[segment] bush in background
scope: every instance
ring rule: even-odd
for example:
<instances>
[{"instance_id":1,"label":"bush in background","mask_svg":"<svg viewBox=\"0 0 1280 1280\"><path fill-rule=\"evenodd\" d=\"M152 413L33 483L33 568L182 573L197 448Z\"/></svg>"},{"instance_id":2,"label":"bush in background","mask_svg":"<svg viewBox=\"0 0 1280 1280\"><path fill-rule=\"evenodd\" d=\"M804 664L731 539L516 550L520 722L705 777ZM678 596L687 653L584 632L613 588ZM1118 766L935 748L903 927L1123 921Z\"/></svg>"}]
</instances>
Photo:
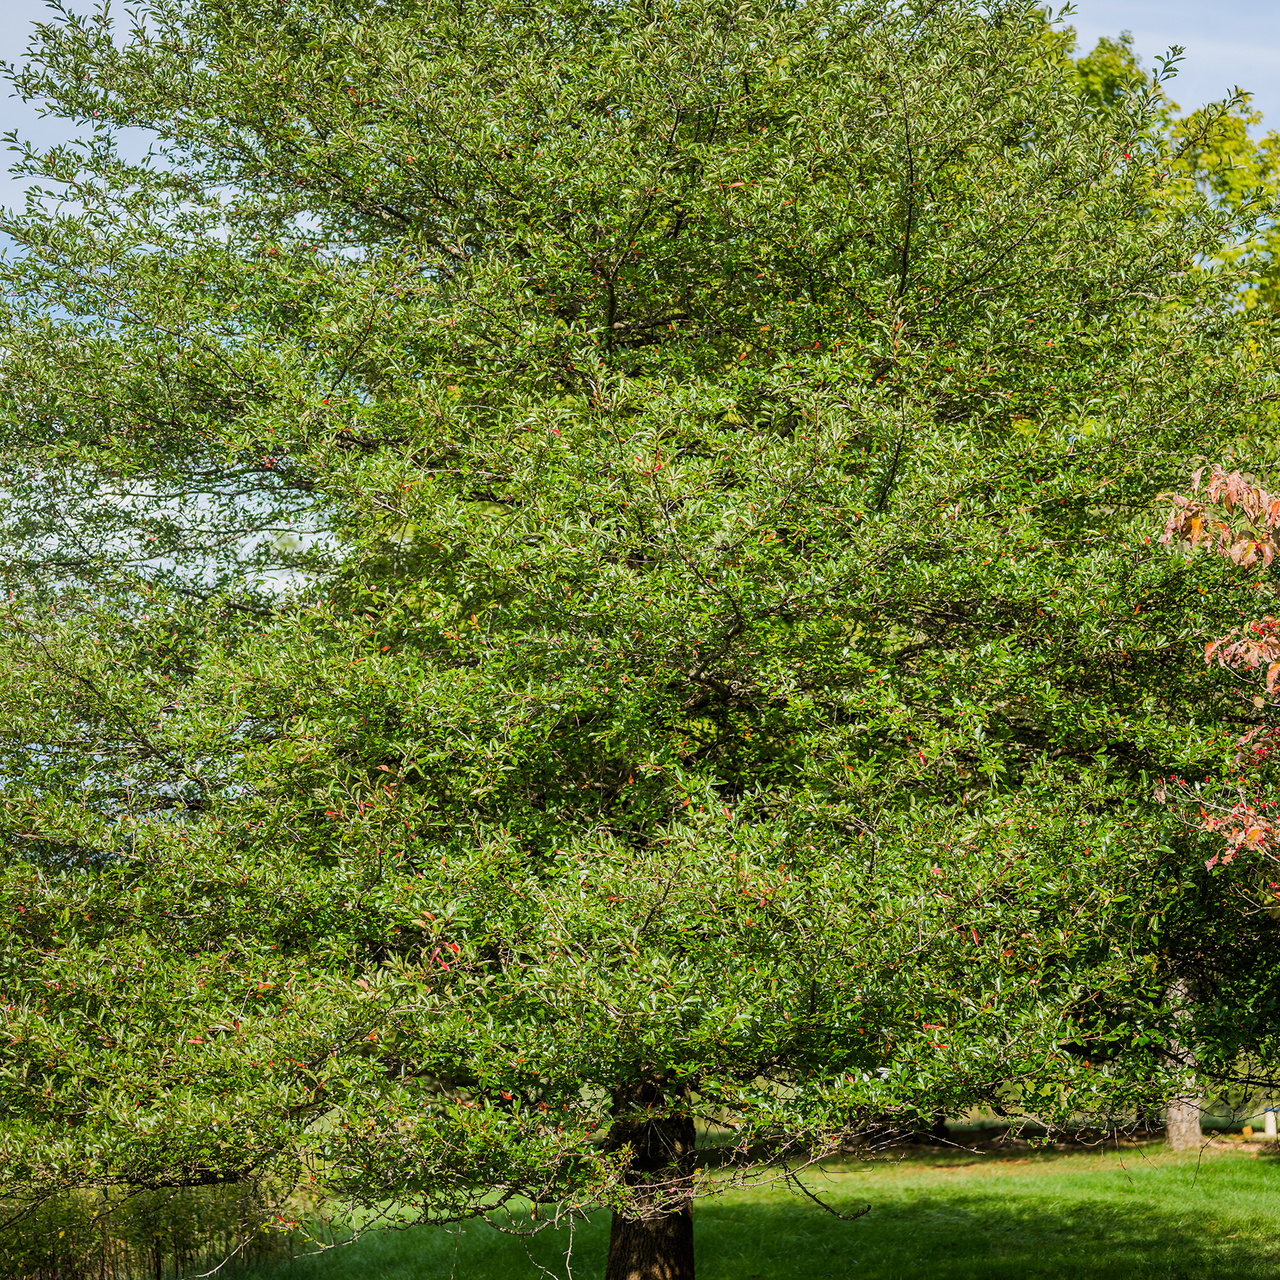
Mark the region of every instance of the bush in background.
<instances>
[{"instance_id":1,"label":"bush in background","mask_svg":"<svg viewBox=\"0 0 1280 1280\"><path fill-rule=\"evenodd\" d=\"M292 1223L279 1213L278 1200L257 1183L142 1191L112 1190L70 1193L30 1207L12 1199L0 1203L0 1274L13 1280L128 1280L187 1276L226 1262L223 1273L240 1271L269 1259L292 1257L295 1239Z\"/></svg>"}]
</instances>

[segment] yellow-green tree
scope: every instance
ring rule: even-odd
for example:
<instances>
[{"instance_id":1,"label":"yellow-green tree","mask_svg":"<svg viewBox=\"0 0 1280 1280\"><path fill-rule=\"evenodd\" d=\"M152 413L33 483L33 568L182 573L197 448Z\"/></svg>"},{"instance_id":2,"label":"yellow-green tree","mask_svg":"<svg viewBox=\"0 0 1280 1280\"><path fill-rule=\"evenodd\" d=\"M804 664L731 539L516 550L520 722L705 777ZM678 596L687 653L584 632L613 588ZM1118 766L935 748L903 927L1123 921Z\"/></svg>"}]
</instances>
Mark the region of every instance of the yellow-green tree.
<instances>
[{"instance_id":1,"label":"yellow-green tree","mask_svg":"<svg viewBox=\"0 0 1280 1280\"><path fill-rule=\"evenodd\" d=\"M1262 216L1238 242L1223 246L1216 259L1244 267L1248 274L1242 293L1243 305L1270 318L1280 305L1280 220L1276 203L1280 200L1280 133L1273 129L1257 137L1264 116L1250 105L1250 94L1237 90L1229 99L1184 113L1165 91L1182 51L1162 60L1156 84L1140 64L1128 32L1115 39L1102 38L1091 52L1074 60L1072 67L1086 99L1107 110L1124 99L1156 90L1159 99L1151 127L1164 136L1172 170L1215 203L1240 212L1258 212ZM1071 37L1065 36L1060 47L1066 47Z\"/></svg>"}]
</instances>

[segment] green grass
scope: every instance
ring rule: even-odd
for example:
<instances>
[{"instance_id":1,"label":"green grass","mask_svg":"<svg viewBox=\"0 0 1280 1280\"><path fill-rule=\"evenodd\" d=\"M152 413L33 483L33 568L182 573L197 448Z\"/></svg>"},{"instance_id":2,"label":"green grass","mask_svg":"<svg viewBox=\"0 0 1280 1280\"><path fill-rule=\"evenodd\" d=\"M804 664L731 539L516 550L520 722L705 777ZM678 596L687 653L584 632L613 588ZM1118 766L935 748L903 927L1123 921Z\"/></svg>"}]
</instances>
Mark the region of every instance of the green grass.
<instances>
[{"instance_id":1,"label":"green grass","mask_svg":"<svg viewBox=\"0 0 1280 1280\"><path fill-rule=\"evenodd\" d=\"M694 1208L698 1280L1019 1280L1057 1279L1270 1280L1280 1274L1280 1159L1233 1151L1176 1157L1155 1148L1118 1154L1003 1153L934 1155L891 1164L845 1164L826 1167L808 1183L838 1209L873 1205L869 1215L849 1223L825 1214L812 1203L780 1189L758 1189L701 1202ZM460 1229L431 1228L367 1235L354 1244L262 1275L267 1280L482 1280L548 1280L530 1261L521 1242L476 1223ZM601 1280L609 1222L601 1215L575 1233L571 1275L579 1280ZM533 1259L563 1278L567 1231L557 1239L547 1232L530 1244Z\"/></svg>"}]
</instances>

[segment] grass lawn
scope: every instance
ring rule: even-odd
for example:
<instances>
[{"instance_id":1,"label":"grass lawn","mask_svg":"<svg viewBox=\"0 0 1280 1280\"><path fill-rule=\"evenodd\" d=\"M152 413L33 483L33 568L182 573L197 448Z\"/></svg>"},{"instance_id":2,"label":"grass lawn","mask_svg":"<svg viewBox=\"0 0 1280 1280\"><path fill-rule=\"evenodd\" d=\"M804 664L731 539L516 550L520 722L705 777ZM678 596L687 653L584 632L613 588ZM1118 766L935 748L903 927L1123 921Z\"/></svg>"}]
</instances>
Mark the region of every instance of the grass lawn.
<instances>
[{"instance_id":1,"label":"grass lawn","mask_svg":"<svg viewBox=\"0 0 1280 1280\"><path fill-rule=\"evenodd\" d=\"M1255 1149L1175 1156L1157 1147L1116 1153L962 1152L913 1156L895 1164L831 1164L807 1182L838 1209L873 1206L869 1215L849 1223L825 1214L813 1203L780 1189L761 1189L701 1202L694 1208L698 1280L844 1280L1031 1280L1035 1278L1203 1280L1271 1280L1280 1275L1280 1158ZM459 1231L431 1228L368 1235L351 1246L262 1274L264 1280L483 1280L548 1280L517 1241L475 1223ZM579 1280L602 1280L608 1234L607 1215L576 1231L570 1273ZM545 1232L531 1244L532 1257L556 1277L565 1277L566 1232L558 1239Z\"/></svg>"}]
</instances>

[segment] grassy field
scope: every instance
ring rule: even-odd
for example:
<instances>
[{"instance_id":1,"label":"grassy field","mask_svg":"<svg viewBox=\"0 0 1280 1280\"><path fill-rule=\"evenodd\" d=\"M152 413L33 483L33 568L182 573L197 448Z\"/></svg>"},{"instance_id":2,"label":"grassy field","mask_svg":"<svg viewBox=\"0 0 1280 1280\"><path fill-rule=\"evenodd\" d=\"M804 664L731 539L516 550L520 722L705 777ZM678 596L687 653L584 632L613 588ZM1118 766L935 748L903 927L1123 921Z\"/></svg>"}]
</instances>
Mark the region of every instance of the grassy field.
<instances>
[{"instance_id":1,"label":"grassy field","mask_svg":"<svg viewBox=\"0 0 1280 1280\"><path fill-rule=\"evenodd\" d=\"M1046 1280L1053 1278L1124 1280L1271 1280L1280 1275L1280 1157L1254 1147L1175 1156L1155 1146L1121 1153L957 1152L909 1157L898 1163L832 1165L808 1181L827 1201L844 1210L871 1204L871 1213L851 1223L826 1215L812 1203L780 1189L763 1189L699 1203L694 1212L699 1280L916 1280ZM366 1236L355 1244L263 1275L268 1280L448 1280L548 1280L520 1243L477 1223L453 1233L435 1227ZM554 1276L601 1280L609 1223L603 1215L576 1231L569 1273L563 1257L568 1240L544 1234L531 1244L532 1258Z\"/></svg>"}]
</instances>

